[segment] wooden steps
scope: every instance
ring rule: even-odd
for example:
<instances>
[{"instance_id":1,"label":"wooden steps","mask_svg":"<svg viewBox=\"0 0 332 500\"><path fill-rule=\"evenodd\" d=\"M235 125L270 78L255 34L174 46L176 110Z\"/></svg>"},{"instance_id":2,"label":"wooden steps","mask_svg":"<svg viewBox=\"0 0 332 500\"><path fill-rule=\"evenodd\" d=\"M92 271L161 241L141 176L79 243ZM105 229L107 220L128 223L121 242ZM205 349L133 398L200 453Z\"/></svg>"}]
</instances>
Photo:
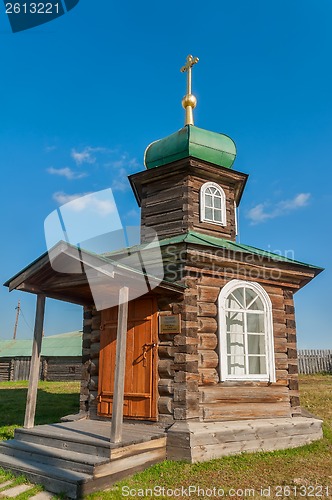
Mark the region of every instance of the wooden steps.
<instances>
[{"instance_id":1,"label":"wooden steps","mask_svg":"<svg viewBox=\"0 0 332 500\"><path fill-rule=\"evenodd\" d=\"M0 467L11 471L16 474L24 474L31 482L44 485L47 490L54 493L62 493L70 498L80 498L84 495L110 486L115 482L136 472L143 470L149 466L164 460L166 456L166 438L164 430L152 425L138 424L124 424L124 440L119 444L110 444L109 440L110 426L109 422L86 421L68 422L59 424L38 426L32 429L16 429L15 434L15 439L0 443Z\"/></svg>"}]
</instances>

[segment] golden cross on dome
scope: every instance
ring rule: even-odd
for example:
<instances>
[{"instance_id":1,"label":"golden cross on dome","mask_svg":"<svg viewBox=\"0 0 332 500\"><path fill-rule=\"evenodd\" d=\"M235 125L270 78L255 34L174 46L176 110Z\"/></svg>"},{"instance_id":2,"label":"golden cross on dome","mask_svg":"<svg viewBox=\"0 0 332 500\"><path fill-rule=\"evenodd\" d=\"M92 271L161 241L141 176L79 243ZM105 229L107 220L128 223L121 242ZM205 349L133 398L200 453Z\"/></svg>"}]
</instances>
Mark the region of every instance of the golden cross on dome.
<instances>
[{"instance_id":1,"label":"golden cross on dome","mask_svg":"<svg viewBox=\"0 0 332 500\"><path fill-rule=\"evenodd\" d=\"M199 61L198 57L193 57L192 55L188 55L186 60L186 64L180 70L182 73L187 72L187 94L183 97L182 101L182 105L185 110L185 125L194 125L193 114L193 110L196 106L197 102L196 97L192 93L192 67Z\"/></svg>"}]
</instances>

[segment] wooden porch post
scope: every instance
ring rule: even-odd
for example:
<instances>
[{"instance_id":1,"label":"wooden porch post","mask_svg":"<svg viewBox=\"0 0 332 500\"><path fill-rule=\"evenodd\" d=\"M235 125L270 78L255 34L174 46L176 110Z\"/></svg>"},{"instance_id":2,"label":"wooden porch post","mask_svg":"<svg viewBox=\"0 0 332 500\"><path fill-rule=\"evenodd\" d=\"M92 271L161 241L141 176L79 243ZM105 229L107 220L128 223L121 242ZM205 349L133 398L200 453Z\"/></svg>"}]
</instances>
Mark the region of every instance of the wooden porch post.
<instances>
[{"instance_id":1,"label":"wooden porch post","mask_svg":"<svg viewBox=\"0 0 332 500\"><path fill-rule=\"evenodd\" d=\"M128 287L122 287L119 292L119 301L118 314L117 333L116 356L114 381L113 398L112 420L111 431L111 442L116 443L120 442L122 438L123 417L124 391L126 355L127 325L128 325L128 305L129 291Z\"/></svg>"},{"instance_id":2,"label":"wooden porch post","mask_svg":"<svg viewBox=\"0 0 332 500\"><path fill-rule=\"evenodd\" d=\"M38 294L37 297L36 313L35 320L34 335L30 368L29 384L26 405L24 428L32 428L34 425L36 405L38 384L39 379L41 350L43 329L45 305L45 295Z\"/></svg>"}]
</instances>

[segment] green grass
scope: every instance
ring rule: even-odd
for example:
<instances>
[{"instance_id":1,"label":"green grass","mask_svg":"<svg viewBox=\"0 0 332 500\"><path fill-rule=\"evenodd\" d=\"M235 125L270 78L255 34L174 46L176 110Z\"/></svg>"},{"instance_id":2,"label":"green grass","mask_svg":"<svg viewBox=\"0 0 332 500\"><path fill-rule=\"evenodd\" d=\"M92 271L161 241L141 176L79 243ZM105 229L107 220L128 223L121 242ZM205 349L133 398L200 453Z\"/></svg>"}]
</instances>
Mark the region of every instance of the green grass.
<instances>
[{"instance_id":1,"label":"green grass","mask_svg":"<svg viewBox=\"0 0 332 500\"><path fill-rule=\"evenodd\" d=\"M314 496L318 489L311 495L287 494L277 497L274 489L277 485L294 487L323 485L330 488L330 498L332 498L332 376L328 375L300 376L301 405L324 420L324 436L322 440L303 447L270 453L244 454L192 465L187 463L166 461L117 484L109 491L96 493L88 496L88 500L124 499L122 487L134 489L137 497L148 498L142 490L153 489L156 485L174 490L181 487L196 486L202 488L223 488L225 495L233 492L231 488L236 490L255 489L255 498L261 497L259 489L271 486L270 499L329 498L325 496ZM78 408L78 383L41 383L38 398L36 423L49 423L57 421L63 415L76 412ZM0 440L12 437L14 428L23 424L26 391L27 383L0 383L1 410L0 415ZM235 498L244 500L251 496L238 493ZM0 471L0 482L11 476ZM30 494L26 494L18 500L26 500ZM190 498L202 498L195 494L191 494ZM25 481L21 477L15 481ZM186 498L180 495L176 498Z\"/></svg>"},{"instance_id":2,"label":"green grass","mask_svg":"<svg viewBox=\"0 0 332 500\"><path fill-rule=\"evenodd\" d=\"M39 382L35 424L41 424L58 422L62 416L73 413L77 413L79 408L79 382ZM0 440L13 439L15 428L23 426L28 383L29 382L23 381L21 382L0 382ZM29 482L22 476L16 477L0 468L0 493L1 491L1 484L8 480L13 480L13 486ZM38 485L34 485L31 490L18 496L17 500L26 500L44 489Z\"/></svg>"},{"instance_id":3,"label":"green grass","mask_svg":"<svg viewBox=\"0 0 332 500\"><path fill-rule=\"evenodd\" d=\"M53 423L59 421L62 416L73 413L77 413L79 408L79 382L40 382L38 388L38 396L35 423L37 424ZM0 420L0 440L10 439L13 437L15 428L23 425L27 392L28 382L24 381L20 382L0 382L0 399L1 403Z\"/></svg>"}]
</instances>

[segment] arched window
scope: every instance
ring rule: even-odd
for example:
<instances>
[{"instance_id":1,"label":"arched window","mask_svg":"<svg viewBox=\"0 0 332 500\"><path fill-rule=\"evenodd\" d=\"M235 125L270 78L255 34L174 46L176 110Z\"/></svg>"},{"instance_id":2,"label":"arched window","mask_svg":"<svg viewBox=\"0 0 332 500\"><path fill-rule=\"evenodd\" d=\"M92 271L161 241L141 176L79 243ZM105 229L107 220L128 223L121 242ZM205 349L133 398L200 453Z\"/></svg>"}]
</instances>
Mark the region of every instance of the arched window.
<instances>
[{"instance_id":1,"label":"arched window","mask_svg":"<svg viewBox=\"0 0 332 500\"><path fill-rule=\"evenodd\" d=\"M231 280L221 291L219 298L219 335L220 357L220 374L221 380L258 380L275 381L274 347L273 338L272 305L269 297L265 290L259 284L240 280Z\"/></svg>"},{"instance_id":2,"label":"arched window","mask_svg":"<svg viewBox=\"0 0 332 500\"><path fill-rule=\"evenodd\" d=\"M212 182L208 182L201 186L200 197L200 216L201 222L207 222L220 225L226 225L226 203L225 194L222 188L217 184Z\"/></svg>"}]
</instances>

